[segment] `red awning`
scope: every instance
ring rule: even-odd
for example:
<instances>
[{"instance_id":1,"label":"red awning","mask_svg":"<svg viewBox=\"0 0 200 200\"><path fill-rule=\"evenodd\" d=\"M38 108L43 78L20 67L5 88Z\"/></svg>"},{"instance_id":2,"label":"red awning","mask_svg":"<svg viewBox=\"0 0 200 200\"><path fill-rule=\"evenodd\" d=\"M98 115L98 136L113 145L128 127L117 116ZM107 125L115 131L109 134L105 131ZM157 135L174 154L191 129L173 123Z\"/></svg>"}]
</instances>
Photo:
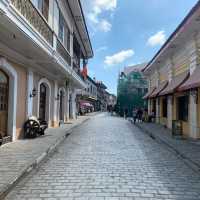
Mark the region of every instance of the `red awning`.
<instances>
[{"instance_id":1,"label":"red awning","mask_svg":"<svg viewBox=\"0 0 200 200\"><path fill-rule=\"evenodd\" d=\"M175 77L168 85L159 95L160 96L161 96L174 93L178 87L179 87L187 80L189 76L189 72L185 72Z\"/></svg>"},{"instance_id":2,"label":"red awning","mask_svg":"<svg viewBox=\"0 0 200 200\"><path fill-rule=\"evenodd\" d=\"M155 88L151 88L149 92L147 92L147 94L142 98L145 99L149 98L149 96L153 93L156 88L154 87Z\"/></svg>"},{"instance_id":3,"label":"red awning","mask_svg":"<svg viewBox=\"0 0 200 200\"><path fill-rule=\"evenodd\" d=\"M167 86L168 85L168 81L165 81L161 83L154 91L149 97L149 98L153 98L159 95L159 93L163 91Z\"/></svg>"},{"instance_id":4,"label":"red awning","mask_svg":"<svg viewBox=\"0 0 200 200\"><path fill-rule=\"evenodd\" d=\"M197 68L196 68L187 81L182 85L178 88L178 91L182 91L187 90L194 88L200 87L200 67L199 67Z\"/></svg>"}]
</instances>

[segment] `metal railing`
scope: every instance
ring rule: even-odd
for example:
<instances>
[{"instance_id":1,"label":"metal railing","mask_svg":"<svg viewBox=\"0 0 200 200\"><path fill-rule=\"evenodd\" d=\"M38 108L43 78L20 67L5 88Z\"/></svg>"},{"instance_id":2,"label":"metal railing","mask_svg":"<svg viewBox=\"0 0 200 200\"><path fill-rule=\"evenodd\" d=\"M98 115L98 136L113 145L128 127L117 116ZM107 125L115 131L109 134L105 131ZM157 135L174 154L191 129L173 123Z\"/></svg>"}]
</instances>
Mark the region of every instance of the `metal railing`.
<instances>
[{"instance_id":1,"label":"metal railing","mask_svg":"<svg viewBox=\"0 0 200 200\"><path fill-rule=\"evenodd\" d=\"M53 32L49 26L47 22L42 15L35 7L30 0L11 0L12 5L20 12L35 29L42 35L51 46L53 46Z\"/></svg>"},{"instance_id":2,"label":"metal railing","mask_svg":"<svg viewBox=\"0 0 200 200\"><path fill-rule=\"evenodd\" d=\"M70 67L71 65L71 56L70 55L60 40L57 38L57 42L56 49L57 51L68 64Z\"/></svg>"}]
</instances>

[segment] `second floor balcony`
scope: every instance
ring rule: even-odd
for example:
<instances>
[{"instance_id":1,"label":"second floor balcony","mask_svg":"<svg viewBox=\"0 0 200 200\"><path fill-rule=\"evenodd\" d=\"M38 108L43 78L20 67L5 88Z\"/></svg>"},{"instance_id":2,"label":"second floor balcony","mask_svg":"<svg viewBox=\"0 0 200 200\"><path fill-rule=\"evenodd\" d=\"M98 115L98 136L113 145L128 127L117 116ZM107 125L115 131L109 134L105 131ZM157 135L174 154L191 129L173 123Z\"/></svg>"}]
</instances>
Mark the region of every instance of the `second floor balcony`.
<instances>
[{"instance_id":1,"label":"second floor balcony","mask_svg":"<svg viewBox=\"0 0 200 200\"><path fill-rule=\"evenodd\" d=\"M12 5L20 12L33 27L34 28L38 31L51 46L53 46L53 31L48 24L47 20L45 18L33 4L31 1L32 0L11 0Z\"/></svg>"}]
</instances>

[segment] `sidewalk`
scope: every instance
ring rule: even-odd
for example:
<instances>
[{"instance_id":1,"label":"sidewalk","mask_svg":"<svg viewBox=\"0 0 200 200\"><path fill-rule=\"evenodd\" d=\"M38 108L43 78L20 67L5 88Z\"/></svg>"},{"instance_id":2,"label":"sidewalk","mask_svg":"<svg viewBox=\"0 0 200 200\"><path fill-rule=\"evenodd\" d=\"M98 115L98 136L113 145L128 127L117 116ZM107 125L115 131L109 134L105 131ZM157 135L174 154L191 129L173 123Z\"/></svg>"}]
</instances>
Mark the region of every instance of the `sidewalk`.
<instances>
[{"instance_id":1,"label":"sidewalk","mask_svg":"<svg viewBox=\"0 0 200 200\"><path fill-rule=\"evenodd\" d=\"M10 143L4 145L0 147L0 159L1 157L0 164L0 200L4 197L6 193L10 191L15 184L24 176L39 165L42 161L55 151L56 147L58 147L61 142L72 132L72 129L89 119L97 113L95 113L84 116L78 117L78 119L70 122L70 123L62 125L60 128L50 128L46 131L44 136L39 137L35 139L24 140L20 140Z\"/></svg>"},{"instance_id":2,"label":"sidewalk","mask_svg":"<svg viewBox=\"0 0 200 200\"><path fill-rule=\"evenodd\" d=\"M162 143L169 147L172 150L179 156L191 167L196 171L200 172L200 140L181 139L176 139L171 136L171 132L169 129L165 128L161 125L153 123L136 123L135 125L139 128L144 132L151 136L152 138L157 140L157 141Z\"/></svg>"}]
</instances>

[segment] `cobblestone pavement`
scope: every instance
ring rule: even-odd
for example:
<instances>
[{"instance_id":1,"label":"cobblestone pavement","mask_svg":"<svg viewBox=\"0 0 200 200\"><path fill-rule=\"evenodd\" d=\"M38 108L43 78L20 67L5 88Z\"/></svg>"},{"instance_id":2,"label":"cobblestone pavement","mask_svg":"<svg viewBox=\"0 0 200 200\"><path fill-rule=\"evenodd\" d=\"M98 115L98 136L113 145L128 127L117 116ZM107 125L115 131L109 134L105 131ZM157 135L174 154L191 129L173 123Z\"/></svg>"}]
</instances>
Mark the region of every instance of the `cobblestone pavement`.
<instances>
[{"instance_id":1,"label":"cobblestone pavement","mask_svg":"<svg viewBox=\"0 0 200 200\"><path fill-rule=\"evenodd\" d=\"M139 129L130 125L128 121L116 117L112 117L105 114L100 114L78 128L74 129L74 131L61 146L55 154L36 171L27 176L6 198L8 200L27 199L31 200L44 199L52 200L56 199L71 200L133 200L185 200L200 199L200 176L193 171L171 152L140 131Z\"/></svg>"}]
</instances>

